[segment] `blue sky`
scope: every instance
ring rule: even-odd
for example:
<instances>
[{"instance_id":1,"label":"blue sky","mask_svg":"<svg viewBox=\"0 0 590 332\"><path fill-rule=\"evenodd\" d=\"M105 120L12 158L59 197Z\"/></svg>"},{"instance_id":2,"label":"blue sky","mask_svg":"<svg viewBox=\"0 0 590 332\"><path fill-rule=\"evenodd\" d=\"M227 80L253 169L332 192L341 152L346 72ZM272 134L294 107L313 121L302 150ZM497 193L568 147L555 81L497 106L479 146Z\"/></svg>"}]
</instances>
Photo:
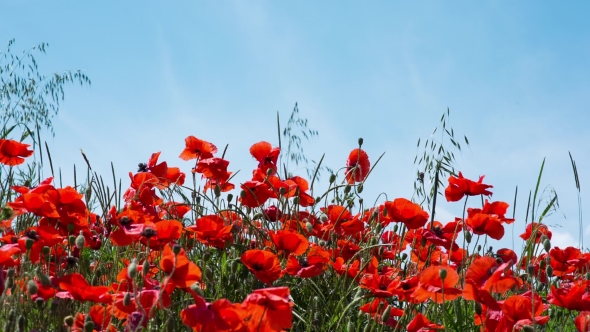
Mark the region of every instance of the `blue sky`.
<instances>
[{"instance_id":1,"label":"blue sky","mask_svg":"<svg viewBox=\"0 0 590 332\"><path fill-rule=\"evenodd\" d=\"M441 2L386 2L358 3L344 1L300 2L241 1L167 2L80 2L1 1L0 42L16 37L18 50L43 42L49 42L48 56L38 58L42 70L49 72L80 68L93 79L90 87L70 87L55 123L56 138L46 136L56 167L61 167L65 183L71 182L73 165L84 166L79 150L84 149L96 171L109 177L111 160L125 183L127 171L136 171L138 162L145 162L152 152L162 151L161 159L188 171L191 165L177 158L184 146L184 138L190 134L214 143L221 149L227 144L231 170L242 170L236 182L245 181L256 164L247 151L250 145L263 139L277 144L275 118L278 110L284 120L298 101L301 114L320 135L304 148L311 159L317 160L326 152L326 164L336 169L343 166L349 151L356 147L357 137L364 137L364 147L374 161L382 152L387 152L365 187L368 200L385 191L390 198L412 196L415 171L412 167L418 137L427 138L448 106L451 111L451 127L468 137L472 146L457 158L465 176L474 179L485 173L487 183L494 184L494 199L512 203L515 186L519 187L515 233L517 247L521 246L517 235L523 231L528 190L533 189L542 160L547 158L541 190L551 186L558 192L561 209L547 220L555 232L554 245L565 246L578 243L577 197L568 152L574 155L580 176L584 209L588 205L587 184L590 155L587 148L590 101L590 27L587 20L590 4L581 2L553 5L533 1ZM460 213L463 205L443 203L437 216L442 221ZM501 245L511 247L511 226Z\"/></svg>"}]
</instances>

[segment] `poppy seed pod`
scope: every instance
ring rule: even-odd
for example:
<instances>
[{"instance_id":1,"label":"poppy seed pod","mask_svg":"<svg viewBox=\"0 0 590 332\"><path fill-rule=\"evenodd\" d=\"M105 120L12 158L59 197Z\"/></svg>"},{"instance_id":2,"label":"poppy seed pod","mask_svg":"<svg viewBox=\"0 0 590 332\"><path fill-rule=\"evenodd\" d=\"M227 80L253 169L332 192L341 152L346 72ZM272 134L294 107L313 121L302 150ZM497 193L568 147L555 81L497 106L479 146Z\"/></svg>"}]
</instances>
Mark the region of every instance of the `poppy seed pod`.
<instances>
[{"instance_id":1,"label":"poppy seed pod","mask_svg":"<svg viewBox=\"0 0 590 332\"><path fill-rule=\"evenodd\" d=\"M127 271L127 275L129 279L135 279L137 275L137 262L135 258L134 258L129 265Z\"/></svg>"},{"instance_id":2,"label":"poppy seed pod","mask_svg":"<svg viewBox=\"0 0 590 332\"><path fill-rule=\"evenodd\" d=\"M79 249L83 249L85 245L85 239L83 233L83 231L80 231L80 234L76 237L75 242L75 246Z\"/></svg>"},{"instance_id":3,"label":"poppy seed pod","mask_svg":"<svg viewBox=\"0 0 590 332\"><path fill-rule=\"evenodd\" d=\"M38 290L38 287L35 281L31 279L31 280L28 281L27 286L27 291L29 295L33 295L37 294Z\"/></svg>"}]
</instances>

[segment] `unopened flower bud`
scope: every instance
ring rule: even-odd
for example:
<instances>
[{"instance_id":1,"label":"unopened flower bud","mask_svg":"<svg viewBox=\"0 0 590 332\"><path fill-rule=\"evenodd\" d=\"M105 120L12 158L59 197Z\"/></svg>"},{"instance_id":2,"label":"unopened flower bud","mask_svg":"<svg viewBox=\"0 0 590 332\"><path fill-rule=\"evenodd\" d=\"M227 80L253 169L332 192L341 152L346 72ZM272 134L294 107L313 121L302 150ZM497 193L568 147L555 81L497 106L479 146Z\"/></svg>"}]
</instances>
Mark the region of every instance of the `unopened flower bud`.
<instances>
[{"instance_id":1,"label":"unopened flower bud","mask_svg":"<svg viewBox=\"0 0 590 332\"><path fill-rule=\"evenodd\" d=\"M546 269L546 271L547 277L551 278L553 275L553 269L551 265L548 265Z\"/></svg>"},{"instance_id":2,"label":"unopened flower bud","mask_svg":"<svg viewBox=\"0 0 590 332\"><path fill-rule=\"evenodd\" d=\"M73 327L75 320L73 316L69 315L64 318L64 325L68 327Z\"/></svg>"},{"instance_id":3,"label":"unopened flower bud","mask_svg":"<svg viewBox=\"0 0 590 332\"><path fill-rule=\"evenodd\" d=\"M44 256L46 256L50 254L50 248L49 246L45 246L42 248L42 252Z\"/></svg>"},{"instance_id":4,"label":"unopened flower bud","mask_svg":"<svg viewBox=\"0 0 590 332\"><path fill-rule=\"evenodd\" d=\"M551 243L549 239L545 239L543 242L543 245L546 252L549 252L551 249Z\"/></svg>"},{"instance_id":5,"label":"unopened flower bud","mask_svg":"<svg viewBox=\"0 0 590 332\"><path fill-rule=\"evenodd\" d=\"M17 321L18 331L21 332L21 331L24 332L26 329L26 320L25 316L21 315L20 314Z\"/></svg>"},{"instance_id":6,"label":"unopened flower bud","mask_svg":"<svg viewBox=\"0 0 590 332\"><path fill-rule=\"evenodd\" d=\"M527 266L527 270L528 274L532 276L535 273L535 269L534 265L530 264Z\"/></svg>"},{"instance_id":7,"label":"unopened flower bud","mask_svg":"<svg viewBox=\"0 0 590 332\"><path fill-rule=\"evenodd\" d=\"M347 184L344 188L344 193L347 194L350 192L351 188L351 186Z\"/></svg>"},{"instance_id":8,"label":"unopened flower bud","mask_svg":"<svg viewBox=\"0 0 590 332\"><path fill-rule=\"evenodd\" d=\"M182 248L179 244L174 244L172 248L173 253L176 255L178 255L180 252Z\"/></svg>"},{"instance_id":9,"label":"unopened flower bud","mask_svg":"<svg viewBox=\"0 0 590 332\"><path fill-rule=\"evenodd\" d=\"M75 225L73 223L69 223L67 227L69 233L73 232Z\"/></svg>"},{"instance_id":10,"label":"unopened flower bud","mask_svg":"<svg viewBox=\"0 0 590 332\"><path fill-rule=\"evenodd\" d=\"M362 137L358 139L359 148L361 146L362 146L364 141Z\"/></svg>"},{"instance_id":11,"label":"unopened flower bud","mask_svg":"<svg viewBox=\"0 0 590 332\"><path fill-rule=\"evenodd\" d=\"M92 322L92 318L90 315L86 315L84 325L84 331L87 332L93 332L95 327L95 325L93 321Z\"/></svg>"},{"instance_id":12,"label":"unopened flower bud","mask_svg":"<svg viewBox=\"0 0 590 332\"><path fill-rule=\"evenodd\" d=\"M439 270L439 275L441 279L442 280L444 281L446 279L447 275L447 270L443 268Z\"/></svg>"},{"instance_id":13,"label":"unopened flower bud","mask_svg":"<svg viewBox=\"0 0 590 332\"><path fill-rule=\"evenodd\" d=\"M75 246L80 250L84 248L85 244L85 239L83 233L83 231L80 231L80 234L76 237L75 242Z\"/></svg>"},{"instance_id":14,"label":"unopened flower bud","mask_svg":"<svg viewBox=\"0 0 590 332\"><path fill-rule=\"evenodd\" d=\"M30 279L27 284L27 291L29 295L33 295L37 294L38 290L38 287L35 281L31 279Z\"/></svg>"},{"instance_id":15,"label":"unopened flower bud","mask_svg":"<svg viewBox=\"0 0 590 332\"><path fill-rule=\"evenodd\" d=\"M334 183L336 179L336 175L332 173L330 176L329 181L330 184Z\"/></svg>"},{"instance_id":16,"label":"unopened flower bud","mask_svg":"<svg viewBox=\"0 0 590 332\"><path fill-rule=\"evenodd\" d=\"M10 268L9 270L8 268L7 275L9 278L13 278L15 275L15 270L12 268Z\"/></svg>"},{"instance_id":17,"label":"unopened flower bud","mask_svg":"<svg viewBox=\"0 0 590 332\"><path fill-rule=\"evenodd\" d=\"M150 264L148 260L149 259L145 259L143 263L142 271L144 276L146 276L148 273L150 269Z\"/></svg>"},{"instance_id":18,"label":"unopened flower bud","mask_svg":"<svg viewBox=\"0 0 590 332\"><path fill-rule=\"evenodd\" d=\"M475 302L475 306L474 304L476 314L478 315L482 315L483 310L482 306L479 302Z\"/></svg>"},{"instance_id":19,"label":"unopened flower bud","mask_svg":"<svg viewBox=\"0 0 590 332\"><path fill-rule=\"evenodd\" d=\"M323 214L320 216L320 220L323 224L324 223L327 221L328 221L328 219L327 215Z\"/></svg>"},{"instance_id":20,"label":"unopened flower bud","mask_svg":"<svg viewBox=\"0 0 590 332\"><path fill-rule=\"evenodd\" d=\"M71 245L75 245L76 237L77 236L71 235L68 238L68 244Z\"/></svg>"},{"instance_id":21,"label":"unopened flower bud","mask_svg":"<svg viewBox=\"0 0 590 332\"><path fill-rule=\"evenodd\" d=\"M361 184L357 186L357 193L362 193L363 189L364 189L362 184Z\"/></svg>"},{"instance_id":22,"label":"unopened flower bud","mask_svg":"<svg viewBox=\"0 0 590 332\"><path fill-rule=\"evenodd\" d=\"M308 222L305 224L306 230L308 233L312 233L313 231L313 225L309 222Z\"/></svg>"},{"instance_id":23,"label":"unopened flower bud","mask_svg":"<svg viewBox=\"0 0 590 332\"><path fill-rule=\"evenodd\" d=\"M227 201L228 203L232 201L233 199L233 194L229 193L227 196Z\"/></svg>"},{"instance_id":24,"label":"unopened flower bud","mask_svg":"<svg viewBox=\"0 0 590 332\"><path fill-rule=\"evenodd\" d=\"M384 323L388 321L390 317L391 311L391 307L389 304L384 311L382 316L382 320Z\"/></svg>"},{"instance_id":25,"label":"unopened flower bud","mask_svg":"<svg viewBox=\"0 0 590 332\"><path fill-rule=\"evenodd\" d=\"M131 302L131 293L127 292L126 292L123 299L123 305L125 306L129 306Z\"/></svg>"},{"instance_id":26,"label":"unopened flower bud","mask_svg":"<svg viewBox=\"0 0 590 332\"><path fill-rule=\"evenodd\" d=\"M220 197L221 193L221 189L219 185L217 185L214 187L214 191L215 197Z\"/></svg>"},{"instance_id":27,"label":"unopened flower bud","mask_svg":"<svg viewBox=\"0 0 590 332\"><path fill-rule=\"evenodd\" d=\"M190 286L191 290L193 290L198 295L202 297L204 297L204 294L202 289L199 283L197 281Z\"/></svg>"},{"instance_id":28,"label":"unopened flower bud","mask_svg":"<svg viewBox=\"0 0 590 332\"><path fill-rule=\"evenodd\" d=\"M25 248L28 250L30 250L35 242L34 240L30 238L26 238L25 243Z\"/></svg>"},{"instance_id":29,"label":"unopened flower bud","mask_svg":"<svg viewBox=\"0 0 590 332\"><path fill-rule=\"evenodd\" d=\"M127 275L129 279L135 279L137 275L137 262L135 258L134 258L129 265L127 271Z\"/></svg>"},{"instance_id":30,"label":"unopened flower bud","mask_svg":"<svg viewBox=\"0 0 590 332\"><path fill-rule=\"evenodd\" d=\"M405 253L402 253L401 258L402 261L405 261L406 260L408 256L407 253L403 252Z\"/></svg>"},{"instance_id":31,"label":"unopened flower bud","mask_svg":"<svg viewBox=\"0 0 590 332\"><path fill-rule=\"evenodd\" d=\"M472 237L471 233L467 232L465 234L465 239L467 243L471 243Z\"/></svg>"},{"instance_id":32,"label":"unopened flower bud","mask_svg":"<svg viewBox=\"0 0 590 332\"><path fill-rule=\"evenodd\" d=\"M40 275L39 273L39 278L41 283L43 287L50 287L51 285L51 281L49 277L45 274L41 273Z\"/></svg>"}]
</instances>

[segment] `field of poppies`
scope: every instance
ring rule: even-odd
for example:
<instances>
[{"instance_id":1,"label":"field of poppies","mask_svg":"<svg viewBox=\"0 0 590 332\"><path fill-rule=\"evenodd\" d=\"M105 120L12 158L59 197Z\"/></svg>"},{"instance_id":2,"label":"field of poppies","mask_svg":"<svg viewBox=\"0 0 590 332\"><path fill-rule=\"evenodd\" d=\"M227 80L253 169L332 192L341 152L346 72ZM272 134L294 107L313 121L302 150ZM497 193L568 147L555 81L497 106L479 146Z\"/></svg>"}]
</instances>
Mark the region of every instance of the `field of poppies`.
<instances>
[{"instance_id":1,"label":"field of poppies","mask_svg":"<svg viewBox=\"0 0 590 332\"><path fill-rule=\"evenodd\" d=\"M341 170L330 175L327 188L317 188L317 171L311 178L289 175L278 162L282 148L263 141L251 145L252 165L240 165L252 170L251 180L239 183L232 178L234 168L213 143L191 135L178 145L179 160L161 161L157 151L129 173L129 188L94 173L88 160L85 180L76 179L68 185L58 185L53 177L42 179L30 163L51 162L49 153L8 137L0 138L0 204L0 328L5 331L438 331L590 331L590 255L575 247L561 248L551 246L552 231L543 223L543 213L537 212L520 232L524 249L520 257L510 248L494 248L494 242L505 235L505 226L516 221L508 215L509 203L491 200L493 188L482 176L476 181L458 172L442 179L441 160L433 169L436 180L429 199L420 202L400 197L369 207L362 197L364 183L376 158L366 155L361 138L348 156L342 156ZM435 209L437 198L462 205L464 213L453 220L435 220L430 212Z\"/></svg>"}]
</instances>

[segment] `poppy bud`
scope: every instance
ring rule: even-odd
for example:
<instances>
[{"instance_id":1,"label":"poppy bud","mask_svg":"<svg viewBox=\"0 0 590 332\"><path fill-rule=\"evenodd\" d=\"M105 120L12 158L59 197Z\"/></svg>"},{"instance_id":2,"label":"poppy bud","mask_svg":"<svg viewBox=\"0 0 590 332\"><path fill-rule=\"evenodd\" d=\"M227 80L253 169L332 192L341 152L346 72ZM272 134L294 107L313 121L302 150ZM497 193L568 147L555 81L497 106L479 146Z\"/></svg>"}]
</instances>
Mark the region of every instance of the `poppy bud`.
<instances>
[{"instance_id":1,"label":"poppy bud","mask_svg":"<svg viewBox=\"0 0 590 332\"><path fill-rule=\"evenodd\" d=\"M298 205L300 200L299 201L299 197L294 197L293 202L294 205Z\"/></svg>"},{"instance_id":2,"label":"poppy bud","mask_svg":"<svg viewBox=\"0 0 590 332\"><path fill-rule=\"evenodd\" d=\"M328 221L328 219L327 215L323 214L320 216L320 220L323 224L324 223L327 221Z\"/></svg>"},{"instance_id":3,"label":"poppy bud","mask_svg":"<svg viewBox=\"0 0 590 332\"><path fill-rule=\"evenodd\" d=\"M527 267L527 271L529 275L533 275L535 273L535 269L534 265L530 264Z\"/></svg>"},{"instance_id":4,"label":"poppy bud","mask_svg":"<svg viewBox=\"0 0 590 332\"><path fill-rule=\"evenodd\" d=\"M228 203L232 201L233 199L233 194L229 193L227 196L227 199Z\"/></svg>"},{"instance_id":5,"label":"poppy bud","mask_svg":"<svg viewBox=\"0 0 590 332\"><path fill-rule=\"evenodd\" d=\"M305 224L306 230L308 233L312 233L313 231L313 225L309 222L308 222Z\"/></svg>"},{"instance_id":6,"label":"poppy bud","mask_svg":"<svg viewBox=\"0 0 590 332\"><path fill-rule=\"evenodd\" d=\"M396 233L397 233L397 232L399 229L398 225L396 223L393 228L393 232ZM386 211L385 209L384 212Z\"/></svg>"},{"instance_id":7,"label":"poppy bud","mask_svg":"<svg viewBox=\"0 0 590 332\"><path fill-rule=\"evenodd\" d=\"M445 280L447 276L447 272L445 268L439 270L439 275L441 279L442 280L444 281Z\"/></svg>"},{"instance_id":8,"label":"poppy bud","mask_svg":"<svg viewBox=\"0 0 590 332\"><path fill-rule=\"evenodd\" d=\"M143 263L142 271L144 276L146 276L150 269L150 264L148 260L149 259L145 259Z\"/></svg>"},{"instance_id":9,"label":"poppy bud","mask_svg":"<svg viewBox=\"0 0 590 332\"><path fill-rule=\"evenodd\" d=\"M38 287L35 281L31 279L30 279L27 284L27 291L29 295L33 295L37 294L38 290Z\"/></svg>"},{"instance_id":10,"label":"poppy bud","mask_svg":"<svg viewBox=\"0 0 590 332\"><path fill-rule=\"evenodd\" d=\"M25 241L25 246L27 250L30 250L35 242L33 239L29 238L28 237Z\"/></svg>"},{"instance_id":11,"label":"poppy bud","mask_svg":"<svg viewBox=\"0 0 590 332\"><path fill-rule=\"evenodd\" d=\"M551 265L548 265L546 269L546 273L549 278L551 278L553 275L553 269Z\"/></svg>"},{"instance_id":12,"label":"poppy bud","mask_svg":"<svg viewBox=\"0 0 590 332\"><path fill-rule=\"evenodd\" d=\"M5 206L1 208L0 215L0 220L6 220L11 218L13 214L13 210L9 207Z\"/></svg>"},{"instance_id":13,"label":"poppy bud","mask_svg":"<svg viewBox=\"0 0 590 332\"><path fill-rule=\"evenodd\" d=\"M390 317L391 311L391 307L389 304L385 309L382 316L382 320L384 323L388 321Z\"/></svg>"},{"instance_id":14,"label":"poppy bud","mask_svg":"<svg viewBox=\"0 0 590 332\"><path fill-rule=\"evenodd\" d=\"M344 193L347 194L350 192L351 188L351 187L350 185L346 185L344 189Z\"/></svg>"},{"instance_id":15,"label":"poppy bud","mask_svg":"<svg viewBox=\"0 0 590 332\"><path fill-rule=\"evenodd\" d=\"M479 302L475 302L475 306L474 304L476 314L478 315L482 315L482 306Z\"/></svg>"},{"instance_id":16,"label":"poppy bud","mask_svg":"<svg viewBox=\"0 0 590 332\"><path fill-rule=\"evenodd\" d=\"M75 225L73 223L69 223L67 227L69 233L71 233L74 229Z\"/></svg>"},{"instance_id":17,"label":"poppy bud","mask_svg":"<svg viewBox=\"0 0 590 332\"><path fill-rule=\"evenodd\" d=\"M279 189L280 196L281 194L282 196L286 194L286 192L287 192L285 187L282 187L280 188Z\"/></svg>"},{"instance_id":18,"label":"poppy bud","mask_svg":"<svg viewBox=\"0 0 590 332\"><path fill-rule=\"evenodd\" d=\"M240 192L240 196L242 199L246 197L246 192L245 190L241 190Z\"/></svg>"},{"instance_id":19,"label":"poppy bud","mask_svg":"<svg viewBox=\"0 0 590 332\"><path fill-rule=\"evenodd\" d=\"M131 301L131 294L128 292L126 292L123 299L123 305L125 306L129 306Z\"/></svg>"},{"instance_id":20,"label":"poppy bud","mask_svg":"<svg viewBox=\"0 0 590 332\"><path fill-rule=\"evenodd\" d=\"M41 297L37 297L35 300L35 301L37 308L42 309L45 304L45 300Z\"/></svg>"},{"instance_id":21,"label":"poppy bud","mask_svg":"<svg viewBox=\"0 0 590 332\"><path fill-rule=\"evenodd\" d=\"M50 287L51 285L51 281L49 277L45 274L41 273L40 275L39 273L39 278L42 285L42 286L46 287Z\"/></svg>"},{"instance_id":22,"label":"poppy bud","mask_svg":"<svg viewBox=\"0 0 590 332\"><path fill-rule=\"evenodd\" d=\"M405 253L402 253L401 258L402 261L405 261L406 260L408 256L407 253L403 252Z\"/></svg>"},{"instance_id":23,"label":"poppy bud","mask_svg":"<svg viewBox=\"0 0 590 332\"><path fill-rule=\"evenodd\" d=\"M13 278L15 275L15 270L11 268L7 270L7 274L9 278Z\"/></svg>"},{"instance_id":24,"label":"poppy bud","mask_svg":"<svg viewBox=\"0 0 590 332\"><path fill-rule=\"evenodd\" d=\"M19 332L22 331L24 332L26 328L26 319L23 315L19 315L17 322L17 324Z\"/></svg>"},{"instance_id":25,"label":"poppy bud","mask_svg":"<svg viewBox=\"0 0 590 332\"><path fill-rule=\"evenodd\" d=\"M336 179L336 175L332 173L330 176L329 181L330 184L334 183Z\"/></svg>"},{"instance_id":26,"label":"poppy bud","mask_svg":"<svg viewBox=\"0 0 590 332\"><path fill-rule=\"evenodd\" d=\"M585 276L586 276L586 280L590 280L590 272L587 272Z\"/></svg>"},{"instance_id":27,"label":"poppy bud","mask_svg":"<svg viewBox=\"0 0 590 332\"><path fill-rule=\"evenodd\" d=\"M522 327L522 331L527 332L534 332L536 331L533 326L527 325L523 325Z\"/></svg>"},{"instance_id":28,"label":"poppy bud","mask_svg":"<svg viewBox=\"0 0 590 332\"><path fill-rule=\"evenodd\" d=\"M471 243L472 236L471 233L467 232L465 234L465 239L467 243Z\"/></svg>"},{"instance_id":29,"label":"poppy bud","mask_svg":"<svg viewBox=\"0 0 590 332\"><path fill-rule=\"evenodd\" d=\"M48 246L44 246L42 249L42 252L44 256L46 256L50 254L50 248Z\"/></svg>"},{"instance_id":30,"label":"poppy bud","mask_svg":"<svg viewBox=\"0 0 590 332\"><path fill-rule=\"evenodd\" d=\"M219 185L217 185L214 187L214 191L215 197L219 197L221 194L221 187L220 189Z\"/></svg>"},{"instance_id":31,"label":"poppy bud","mask_svg":"<svg viewBox=\"0 0 590 332\"><path fill-rule=\"evenodd\" d=\"M75 320L73 316L69 315L64 318L64 325L68 327L72 327L73 325Z\"/></svg>"},{"instance_id":32,"label":"poppy bud","mask_svg":"<svg viewBox=\"0 0 590 332\"><path fill-rule=\"evenodd\" d=\"M84 325L84 331L87 332L93 332L95 325L93 321L92 322L92 318L90 315L86 315Z\"/></svg>"},{"instance_id":33,"label":"poppy bud","mask_svg":"<svg viewBox=\"0 0 590 332\"><path fill-rule=\"evenodd\" d=\"M357 186L357 193L362 193L363 189L364 189L362 184L361 184Z\"/></svg>"},{"instance_id":34,"label":"poppy bud","mask_svg":"<svg viewBox=\"0 0 590 332\"><path fill-rule=\"evenodd\" d=\"M482 248L481 245L478 245L477 250L478 254L480 252ZM467 234L469 234L468 232Z\"/></svg>"},{"instance_id":35,"label":"poppy bud","mask_svg":"<svg viewBox=\"0 0 590 332\"><path fill-rule=\"evenodd\" d=\"M363 198L359 198L359 205L362 205L364 203L364 199Z\"/></svg>"},{"instance_id":36,"label":"poppy bud","mask_svg":"<svg viewBox=\"0 0 590 332\"><path fill-rule=\"evenodd\" d=\"M383 228L381 223L377 223L375 228L377 233L379 233L382 231L382 227Z\"/></svg>"},{"instance_id":37,"label":"poppy bud","mask_svg":"<svg viewBox=\"0 0 590 332\"><path fill-rule=\"evenodd\" d=\"M316 204L320 202L321 201L321 197L317 196L319 197L316 197L315 202Z\"/></svg>"},{"instance_id":38,"label":"poppy bud","mask_svg":"<svg viewBox=\"0 0 590 332\"><path fill-rule=\"evenodd\" d=\"M137 275L137 263L135 258L134 258L129 265L127 271L127 275L129 279L135 279Z\"/></svg>"},{"instance_id":39,"label":"poppy bud","mask_svg":"<svg viewBox=\"0 0 590 332\"><path fill-rule=\"evenodd\" d=\"M347 331L350 332L356 331L356 328L353 322L351 321L349 321L347 325Z\"/></svg>"},{"instance_id":40,"label":"poppy bud","mask_svg":"<svg viewBox=\"0 0 590 332\"><path fill-rule=\"evenodd\" d=\"M202 289L199 283L197 281L190 286L191 290L193 290L198 295L202 297L204 297L204 294Z\"/></svg>"},{"instance_id":41,"label":"poppy bud","mask_svg":"<svg viewBox=\"0 0 590 332\"><path fill-rule=\"evenodd\" d=\"M362 146L364 141L362 137L358 139L359 148L361 146Z\"/></svg>"},{"instance_id":42,"label":"poppy bud","mask_svg":"<svg viewBox=\"0 0 590 332\"><path fill-rule=\"evenodd\" d=\"M83 231L80 231L80 235L77 236L75 240L75 246L79 249L83 249L85 244L85 239L83 233Z\"/></svg>"},{"instance_id":43,"label":"poppy bud","mask_svg":"<svg viewBox=\"0 0 590 332\"><path fill-rule=\"evenodd\" d=\"M421 247L425 247L427 243L427 242L426 238L422 238L421 241Z\"/></svg>"},{"instance_id":44,"label":"poppy bud","mask_svg":"<svg viewBox=\"0 0 590 332\"><path fill-rule=\"evenodd\" d=\"M179 254L182 248L179 244L174 244L172 248L172 250L175 255Z\"/></svg>"},{"instance_id":45,"label":"poppy bud","mask_svg":"<svg viewBox=\"0 0 590 332\"><path fill-rule=\"evenodd\" d=\"M549 239L545 239L543 242L543 245L546 252L549 252L551 249L551 243Z\"/></svg>"},{"instance_id":46,"label":"poppy bud","mask_svg":"<svg viewBox=\"0 0 590 332\"><path fill-rule=\"evenodd\" d=\"M388 210L387 209L383 209L383 213L382 211L384 217L386 217L388 214ZM398 230L393 231L395 232Z\"/></svg>"},{"instance_id":47,"label":"poppy bud","mask_svg":"<svg viewBox=\"0 0 590 332\"><path fill-rule=\"evenodd\" d=\"M76 236L72 235L68 236L68 244L70 245L74 245L76 240Z\"/></svg>"}]
</instances>

